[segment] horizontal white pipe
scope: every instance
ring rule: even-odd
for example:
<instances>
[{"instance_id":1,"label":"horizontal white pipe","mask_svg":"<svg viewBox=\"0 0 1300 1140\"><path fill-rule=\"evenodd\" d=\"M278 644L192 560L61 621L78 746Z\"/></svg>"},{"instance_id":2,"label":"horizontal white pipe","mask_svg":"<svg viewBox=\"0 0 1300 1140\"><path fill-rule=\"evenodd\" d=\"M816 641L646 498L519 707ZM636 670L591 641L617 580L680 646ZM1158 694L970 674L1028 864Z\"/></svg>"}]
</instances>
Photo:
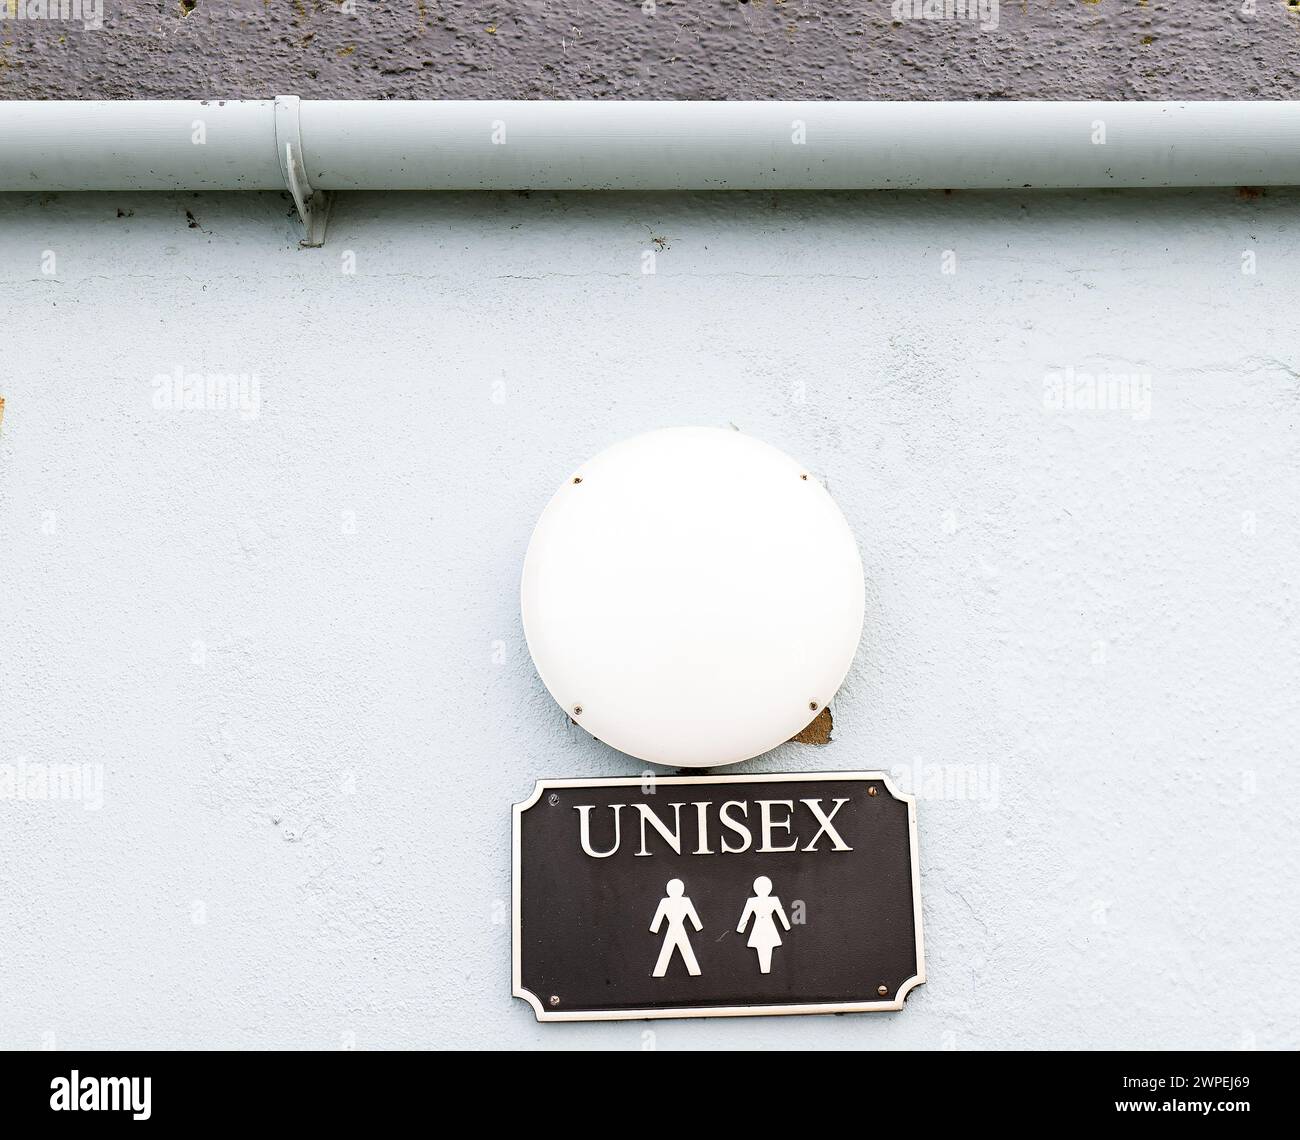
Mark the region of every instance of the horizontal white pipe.
<instances>
[{"instance_id":1,"label":"horizontal white pipe","mask_svg":"<svg viewBox=\"0 0 1300 1140\"><path fill-rule=\"evenodd\" d=\"M1300 184L1300 102L748 102L332 101L301 101L298 110L304 165L313 189L911 189L1219 186ZM272 100L9 103L0 104L0 190L281 189L284 183Z\"/></svg>"},{"instance_id":2,"label":"horizontal white pipe","mask_svg":"<svg viewBox=\"0 0 1300 1140\"><path fill-rule=\"evenodd\" d=\"M284 189L284 182L277 156L273 100L173 101L16 101L0 103L0 190L253 189Z\"/></svg>"}]
</instances>

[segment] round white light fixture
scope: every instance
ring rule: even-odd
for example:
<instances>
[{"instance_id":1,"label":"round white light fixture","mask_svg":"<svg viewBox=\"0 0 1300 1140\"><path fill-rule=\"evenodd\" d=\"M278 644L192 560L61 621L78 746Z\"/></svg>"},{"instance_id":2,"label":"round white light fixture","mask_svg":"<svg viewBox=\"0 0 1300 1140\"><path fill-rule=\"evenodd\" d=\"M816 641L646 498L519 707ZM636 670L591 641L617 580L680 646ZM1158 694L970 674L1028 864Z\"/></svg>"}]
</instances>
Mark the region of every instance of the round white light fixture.
<instances>
[{"instance_id":1,"label":"round white light fixture","mask_svg":"<svg viewBox=\"0 0 1300 1140\"><path fill-rule=\"evenodd\" d=\"M805 728L839 689L856 651L864 616L864 574L854 537L836 504L807 470L779 450L736 431L693 427L651 431L606 449L574 472L545 508L528 546L521 589L523 624L532 658L549 692L579 725L610 746L644 760L678 768L732 764L772 749Z\"/></svg>"}]
</instances>

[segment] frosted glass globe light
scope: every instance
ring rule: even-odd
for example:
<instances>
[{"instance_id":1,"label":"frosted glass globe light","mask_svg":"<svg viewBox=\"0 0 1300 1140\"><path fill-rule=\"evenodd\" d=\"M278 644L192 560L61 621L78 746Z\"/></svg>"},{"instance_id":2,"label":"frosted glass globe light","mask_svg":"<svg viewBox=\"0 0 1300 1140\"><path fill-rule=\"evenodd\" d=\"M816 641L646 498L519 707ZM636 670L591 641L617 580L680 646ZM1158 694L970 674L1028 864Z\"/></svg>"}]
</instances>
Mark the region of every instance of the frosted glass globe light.
<instances>
[{"instance_id":1,"label":"frosted glass globe light","mask_svg":"<svg viewBox=\"0 0 1300 1140\"><path fill-rule=\"evenodd\" d=\"M530 652L546 688L575 721L595 737L634 757L671 767L705 767L734 763L768 751L802 730L836 693L852 663L863 625L865 583L856 542L840 510L823 487L798 462L763 442L732 430L691 427L654 431L614 445L582 465L558 490L540 517L526 553L521 590L523 624Z\"/></svg>"}]
</instances>

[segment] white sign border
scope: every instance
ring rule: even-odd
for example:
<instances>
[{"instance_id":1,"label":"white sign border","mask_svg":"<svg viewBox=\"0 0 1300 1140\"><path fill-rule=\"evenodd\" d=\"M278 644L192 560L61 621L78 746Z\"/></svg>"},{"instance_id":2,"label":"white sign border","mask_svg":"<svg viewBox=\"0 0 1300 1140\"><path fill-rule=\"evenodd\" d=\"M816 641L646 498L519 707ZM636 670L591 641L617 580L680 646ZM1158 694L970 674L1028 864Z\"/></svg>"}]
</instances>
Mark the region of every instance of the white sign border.
<instances>
[{"instance_id":1,"label":"white sign border","mask_svg":"<svg viewBox=\"0 0 1300 1140\"><path fill-rule=\"evenodd\" d=\"M908 817L917 973L902 984L890 1000L830 1003L611 1010L552 1010L522 985L521 936L521 826L523 813L537 803L548 790L565 788L639 786L649 781L649 777L582 778L565 780L543 779L536 782L531 797L512 806L512 996L528 1002L539 1022L607 1021L676 1018L798 1015L900 1011L910 990L926 982L921 901L916 796L900 793L885 772L848 771L696 776L653 776L655 786L797 782L846 780L881 783L895 799L908 804Z\"/></svg>"}]
</instances>

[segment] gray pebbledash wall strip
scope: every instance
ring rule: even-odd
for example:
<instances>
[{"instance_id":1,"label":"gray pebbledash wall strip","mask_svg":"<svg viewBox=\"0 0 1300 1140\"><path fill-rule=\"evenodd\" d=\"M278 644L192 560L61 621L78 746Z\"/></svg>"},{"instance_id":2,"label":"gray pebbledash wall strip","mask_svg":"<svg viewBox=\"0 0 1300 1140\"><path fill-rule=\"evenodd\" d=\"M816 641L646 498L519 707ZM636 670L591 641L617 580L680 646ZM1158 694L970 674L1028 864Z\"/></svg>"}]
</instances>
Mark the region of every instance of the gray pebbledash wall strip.
<instances>
[{"instance_id":1,"label":"gray pebbledash wall strip","mask_svg":"<svg viewBox=\"0 0 1300 1140\"><path fill-rule=\"evenodd\" d=\"M259 98L290 90L306 98L488 99L1281 99L1294 97L1300 36L1300 0L1227 0L1216 4L1125 0L975 0L952 4L952 17L924 18L928 7L905 0L622 0L512 0L499 4L465 0L354 0L267 5L261 0L165 0L145 5L105 1L99 28L82 20L0 20L0 98ZM10 0L0 0L0 17L10 14Z\"/></svg>"}]
</instances>

